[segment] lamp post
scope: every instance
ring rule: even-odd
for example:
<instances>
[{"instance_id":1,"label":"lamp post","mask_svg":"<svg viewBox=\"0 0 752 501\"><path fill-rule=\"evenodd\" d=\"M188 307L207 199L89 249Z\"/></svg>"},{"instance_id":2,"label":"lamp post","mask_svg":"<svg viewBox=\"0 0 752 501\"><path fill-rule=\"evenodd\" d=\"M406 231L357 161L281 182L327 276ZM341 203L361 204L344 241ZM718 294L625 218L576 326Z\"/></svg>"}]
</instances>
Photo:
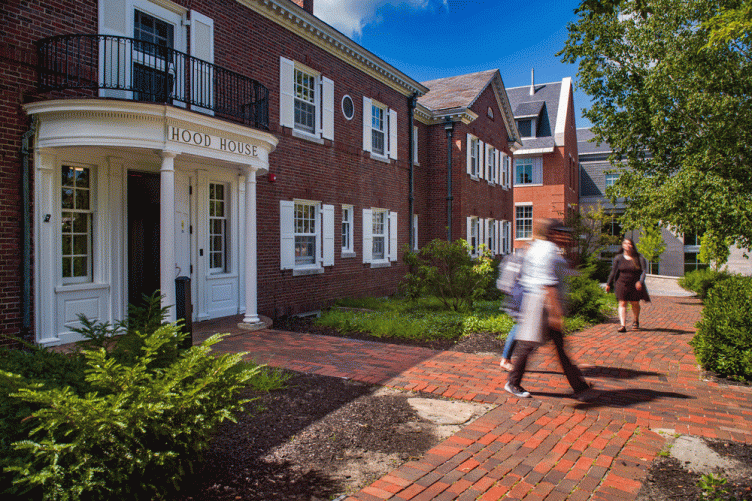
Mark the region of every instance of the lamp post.
<instances>
[{"instance_id":1,"label":"lamp post","mask_svg":"<svg viewBox=\"0 0 752 501\"><path fill-rule=\"evenodd\" d=\"M447 116L444 123L447 139L447 208L447 239L450 243L452 240L452 203L453 199L452 190L452 143L454 123L449 116Z\"/></svg>"}]
</instances>

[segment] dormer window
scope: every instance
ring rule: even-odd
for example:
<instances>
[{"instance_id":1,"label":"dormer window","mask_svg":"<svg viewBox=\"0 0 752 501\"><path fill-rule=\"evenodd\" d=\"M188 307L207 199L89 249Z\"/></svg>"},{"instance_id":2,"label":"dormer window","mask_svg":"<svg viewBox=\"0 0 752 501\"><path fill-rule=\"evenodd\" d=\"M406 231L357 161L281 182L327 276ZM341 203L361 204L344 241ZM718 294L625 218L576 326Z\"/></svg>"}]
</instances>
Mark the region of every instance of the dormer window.
<instances>
[{"instance_id":1,"label":"dormer window","mask_svg":"<svg viewBox=\"0 0 752 501\"><path fill-rule=\"evenodd\" d=\"M536 137L535 130L536 132L536 120L531 118L532 119L525 119L517 120L517 127L520 134L522 138Z\"/></svg>"}]
</instances>

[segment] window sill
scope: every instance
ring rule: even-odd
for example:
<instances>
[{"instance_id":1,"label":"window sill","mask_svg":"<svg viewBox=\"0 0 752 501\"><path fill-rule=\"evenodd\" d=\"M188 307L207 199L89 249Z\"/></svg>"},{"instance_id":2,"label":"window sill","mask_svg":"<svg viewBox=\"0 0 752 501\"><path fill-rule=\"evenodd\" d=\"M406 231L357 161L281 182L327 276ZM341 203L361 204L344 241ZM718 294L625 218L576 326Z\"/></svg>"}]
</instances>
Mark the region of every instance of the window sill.
<instances>
[{"instance_id":1,"label":"window sill","mask_svg":"<svg viewBox=\"0 0 752 501\"><path fill-rule=\"evenodd\" d=\"M391 266L391 263L388 261L380 261L376 262L371 262L370 265L371 268L387 268Z\"/></svg>"},{"instance_id":2,"label":"window sill","mask_svg":"<svg viewBox=\"0 0 752 501\"><path fill-rule=\"evenodd\" d=\"M543 183L539 183L535 184L533 183L529 183L527 184L515 184L514 186L515 188L534 187L538 187L543 186Z\"/></svg>"},{"instance_id":3,"label":"window sill","mask_svg":"<svg viewBox=\"0 0 752 501\"><path fill-rule=\"evenodd\" d=\"M325 141L318 135L313 134L295 129L292 129L292 136L301 139L323 145Z\"/></svg>"},{"instance_id":4,"label":"window sill","mask_svg":"<svg viewBox=\"0 0 752 501\"><path fill-rule=\"evenodd\" d=\"M470 176L471 180L476 181L480 181L480 178L476 175L470 174Z\"/></svg>"},{"instance_id":5,"label":"window sill","mask_svg":"<svg viewBox=\"0 0 752 501\"><path fill-rule=\"evenodd\" d=\"M323 274L325 271L323 267L309 267L305 268L297 268L293 269L293 277L298 276L306 276L310 275Z\"/></svg>"},{"instance_id":6,"label":"window sill","mask_svg":"<svg viewBox=\"0 0 752 501\"><path fill-rule=\"evenodd\" d=\"M391 162L389 158L389 157L372 152L371 153L371 158L378 161L389 164Z\"/></svg>"},{"instance_id":7,"label":"window sill","mask_svg":"<svg viewBox=\"0 0 752 501\"><path fill-rule=\"evenodd\" d=\"M356 253L352 251L345 251L343 250L341 254L341 257L344 258L352 258L356 257Z\"/></svg>"}]
</instances>

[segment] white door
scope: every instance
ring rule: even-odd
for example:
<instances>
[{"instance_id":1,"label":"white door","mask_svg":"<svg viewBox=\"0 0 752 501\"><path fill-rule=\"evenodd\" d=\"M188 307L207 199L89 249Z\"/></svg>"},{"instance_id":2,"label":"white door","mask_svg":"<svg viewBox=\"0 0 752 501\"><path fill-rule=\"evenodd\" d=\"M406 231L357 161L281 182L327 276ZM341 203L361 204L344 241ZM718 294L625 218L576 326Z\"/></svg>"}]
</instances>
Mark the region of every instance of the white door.
<instances>
[{"instance_id":1,"label":"white door","mask_svg":"<svg viewBox=\"0 0 752 501\"><path fill-rule=\"evenodd\" d=\"M193 282L192 256L191 193L191 178L185 173L176 170L175 181L175 277L183 276L191 278ZM192 284L192 289L195 289L195 284Z\"/></svg>"}]
</instances>

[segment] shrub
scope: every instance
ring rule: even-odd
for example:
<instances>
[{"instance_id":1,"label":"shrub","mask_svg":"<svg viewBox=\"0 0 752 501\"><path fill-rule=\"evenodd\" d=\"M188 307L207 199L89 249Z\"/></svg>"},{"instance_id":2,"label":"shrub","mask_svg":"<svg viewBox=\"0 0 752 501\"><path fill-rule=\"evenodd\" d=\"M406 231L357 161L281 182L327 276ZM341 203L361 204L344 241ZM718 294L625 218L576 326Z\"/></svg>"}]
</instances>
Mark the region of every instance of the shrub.
<instances>
[{"instance_id":1,"label":"shrub","mask_svg":"<svg viewBox=\"0 0 752 501\"><path fill-rule=\"evenodd\" d=\"M733 275L725 271L715 271L709 268L695 270L687 273L683 277L679 278L678 283L681 287L697 293L698 297L703 300L707 297L709 290L717 283L725 280Z\"/></svg>"},{"instance_id":2,"label":"shrub","mask_svg":"<svg viewBox=\"0 0 752 501\"><path fill-rule=\"evenodd\" d=\"M236 393L261 371L261 367L241 362L242 354L215 356L210 349L222 336L214 336L197 346L184 350L177 349L186 336L175 324L160 325L165 310L158 306L158 296L149 299L144 307L132 308L129 320L121 324L126 331L111 351L97 345L109 344L117 328L86 321L81 329L94 347L66 356L38 349L27 355L9 352L0 357L0 408L3 412L2 431L3 463L5 474L2 487L6 498L64 500L121 498L130 499L171 499L185 475L199 459L217 425L241 409L245 402L236 398ZM285 382L282 376L271 373L259 383L265 387L275 387Z\"/></svg>"},{"instance_id":3,"label":"shrub","mask_svg":"<svg viewBox=\"0 0 752 501\"><path fill-rule=\"evenodd\" d=\"M580 317L588 323L603 321L611 315L616 303L614 297L610 295L600 286L599 282L590 277L596 272L596 265L594 261L588 266L584 267L579 270L579 274L568 278L568 288L569 292L568 301L568 316L573 317Z\"/></svg>"},{"instance_id":4,"label":"shrub","mask_svg":"<svg viewBox=\"0 0 752 501\"><path fill-rule=\"evenodd\" d=\"M491 257L486 250L474 259L470 254L470 246L466 241L461 239L451 242L439 239L435 239L425 246L417 253L407 252L404 256L405 261L410 267L411 271L405 278L403 289L408 297L415 299L424 294L434 295L442 301L446 307L455 311L465 311L472 307L474 301L482 298L492 280Z\"/></svg>"},{"instance_id":5,"label":"shrub","mask_svg":"<svg viewBox=\"0 0 752 501\"><path fill-rule=\"evenodd\" d=\"M691 343L701 366L722 376L743 381L752 381L752 277L730 276L718 282L709 291L702 314L702 319L697 325L697 331Z\"/></svg>"}]
</instances>

